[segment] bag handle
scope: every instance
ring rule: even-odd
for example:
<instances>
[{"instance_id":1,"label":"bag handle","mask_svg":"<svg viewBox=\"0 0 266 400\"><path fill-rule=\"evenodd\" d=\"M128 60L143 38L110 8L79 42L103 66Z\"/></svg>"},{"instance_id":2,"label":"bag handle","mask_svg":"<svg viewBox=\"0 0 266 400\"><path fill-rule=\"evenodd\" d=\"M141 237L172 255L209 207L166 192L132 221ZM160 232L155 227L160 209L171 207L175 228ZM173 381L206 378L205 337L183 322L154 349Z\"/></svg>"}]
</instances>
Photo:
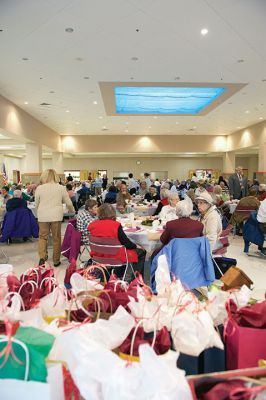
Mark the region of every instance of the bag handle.
<instances>
[{"instance_id":1,"label":"bag handle","mask_svg":"<svg viewBox=\"0 0 266 400\"><path fill-rule=\"evenodd\" d=\"M37 282L33 281L34 280L30 280L28 281L24 281L20 287L18 291L18 294L20 294L22 288L28 284L30 284L32 289L31 295L32 294L34 293L34 285L36 289L38 289L38 285Z\"/></svg>"},{"instance_id":2,"label":"bag handle","mask_svg":"<svg viewBox=\"0 0 266 400\"><path fill-rule=\"evenodd\" d=\"M133 356L133 350L136 336L137 332L137 331L140 326L140 325L146 320L142 319L138 321L134 330L132 337L130 349L130 356ZM154 320L154 331L153 340L151 346L153 349L155 344L156 338L156 324Z\"/></svg>"},{"instance_id":3,"label":"bag handle","mask_svg":"<svg viewBox=\"0 0 266 400\"><path fill-rule=\"evenodd\" d=\"M21 346L25 352L25 356L26 360L25 368L24 381L28 381L29 375L29 362L30 364L29 355L29 351L26 345L21 341L13 337L3 336L5 337L0 338L0 342L6 342L8 343L7 347L9 346L9 342L11 347L12 347L12 342L13 342ZM9 356L10 353L10 351L13 356L12 352L12 348L10 348L8 354L6 354L5 361L6 362Z\"/></svg>"},{"instance_id":4,"label":"bag handle","mask_svg":"<svg viewBox=\"0 0 266 400\"><path fill-rule=\"evenodd\" d=\"M21 306L24 312L25 310L25 306L22 298L20 294L16 292L9 292L5 295L4 299L4 301L9 299L8 298L12 295L15 297L16 297L20 300ZM10 299L11 301L12 303L12 298Z\"/></svg>"}]
</instances>

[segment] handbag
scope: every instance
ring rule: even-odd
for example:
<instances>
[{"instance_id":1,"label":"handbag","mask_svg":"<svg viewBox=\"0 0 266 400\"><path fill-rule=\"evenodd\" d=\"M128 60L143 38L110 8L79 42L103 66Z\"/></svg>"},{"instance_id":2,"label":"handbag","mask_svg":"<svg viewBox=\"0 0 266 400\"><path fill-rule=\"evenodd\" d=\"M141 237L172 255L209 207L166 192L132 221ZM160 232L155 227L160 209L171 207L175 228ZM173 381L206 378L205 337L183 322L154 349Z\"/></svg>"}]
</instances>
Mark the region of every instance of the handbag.
<instances>
[{"instance_id":1,"label":"handbag","mask_svg":"<svg viewBox=\"0 0 266 400\"><path fill-rule=\"evenodd\" d=\"M253 283L253 282L240 268L236 267L230 267L226 272L220 279L224 283L223 290L230 290L228 289L243 287L241 286L246 285L249 289Z\"/></svg>"},{"instance_id":2,"label":"handbag","mask_svg":"<svg viewBox=\"0 0 266 400\"><path fill-rule=\"evenodd\" d=\"M233 258L221 257L214 257L213 260L214 267L215 273L215 277L216 279L220 279L222 275L223 274L225 274L230 267L238 265L237 264L237 260ZM217 267L218 264L219 270ZM222 274L221 273L222 271Z\"/></svg>"}]
</instances>

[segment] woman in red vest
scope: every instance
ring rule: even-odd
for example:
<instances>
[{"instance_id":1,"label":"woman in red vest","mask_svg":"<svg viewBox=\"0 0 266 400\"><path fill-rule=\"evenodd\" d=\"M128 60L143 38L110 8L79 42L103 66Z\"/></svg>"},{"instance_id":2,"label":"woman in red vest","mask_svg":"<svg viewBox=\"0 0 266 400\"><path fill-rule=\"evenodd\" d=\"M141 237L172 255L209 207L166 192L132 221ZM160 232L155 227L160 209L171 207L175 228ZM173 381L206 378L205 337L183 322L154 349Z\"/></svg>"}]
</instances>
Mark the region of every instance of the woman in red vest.
<instances>
[{"instance_id":1,"label":"woman in red vest","mask_svg":"<svg viewBox=\"0 0 266 400\"><path fill-rule=\"evenodd\" d=\"M105 203L98 208L98 219L90 223L88 227L89 234L97 237L114 238L118 239L123 246L127 249L127 253L128 261L133 263L134 270L140 272L142 275L144 272L144 265L146 253L144 249L140 248L127 237L120 223L121 222L116 221L116 212L114 208L111 204ZM126 258L125 254L124 249L120 249L114 257L119 261L126 262ZM93 253L90 255L101 256L105 256L98 254Z\"/></svg>"}]
</instances>

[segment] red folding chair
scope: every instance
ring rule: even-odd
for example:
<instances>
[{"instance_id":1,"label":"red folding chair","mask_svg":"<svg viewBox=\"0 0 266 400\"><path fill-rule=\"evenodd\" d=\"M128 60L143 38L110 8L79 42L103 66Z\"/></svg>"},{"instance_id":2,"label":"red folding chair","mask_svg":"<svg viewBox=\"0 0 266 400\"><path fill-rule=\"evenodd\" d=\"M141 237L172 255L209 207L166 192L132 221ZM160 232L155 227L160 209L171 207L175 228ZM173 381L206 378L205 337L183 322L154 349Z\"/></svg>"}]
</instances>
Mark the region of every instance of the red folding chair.
<instances>
[{"instance_id":1,"label":"red folding chair","mask_svg":"<svg viewBox=\"0 0 266 400\"><path fill-rule=\"evenodd\" d=\"M126 247L121 244L118 239L114 238L102 237L98 237L90 235L89 240L90 252L93 263L103 265L109 268L114 268L125 266L125 269L122 280L125 280L126 275L129 268L131 268L133 274L135 273L134 269L132 265L128 260L128 256ZM126 261L120 261L115 257L122 248L126 256L125 257Z\"/></svg>"}]
</instances>

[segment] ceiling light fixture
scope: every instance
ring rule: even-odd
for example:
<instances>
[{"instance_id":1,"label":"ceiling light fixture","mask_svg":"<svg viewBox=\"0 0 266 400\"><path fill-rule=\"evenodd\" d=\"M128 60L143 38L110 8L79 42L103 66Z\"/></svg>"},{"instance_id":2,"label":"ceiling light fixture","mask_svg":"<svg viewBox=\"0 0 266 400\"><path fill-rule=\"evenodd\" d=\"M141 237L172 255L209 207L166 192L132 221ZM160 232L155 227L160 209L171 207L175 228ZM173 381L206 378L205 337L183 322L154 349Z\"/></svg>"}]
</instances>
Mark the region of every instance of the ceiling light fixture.
<instances>
[{"instance_id":1,"label":"ceiling light fixture","mask_svg":"<svg viewBox=\"0 0 266 400\"><path fill-rule=\"evenodd\" d=\"M153 127L150 126L147 128L151 129Z\"/></svg>"},{"instance_id":2,"label":"ceiling light fixture","mask_svg":"<svg viewBox=\"0 0 266 400\"><path fill-rule=\"evenodd\" d=\"M99 119L103 119L103 117L101 116L99 116Z\"/></svg>"},{"instance_id":3,"label":"ceiling light fixture","mask_svg":"<svg viewBox=\"0 0 266 400\"><path fill-rule=\"evenodd\" d=\"M93 104L96 105L99 103L97 101L93 101Z\"/></svg>"},{"instance_id":4,"label":"ceiling light fixture","mask_svg":"<svg viewBox=\"0 0 266 400\"><path fill-rule=\"evenodd\" d=\"M71 111L67 110L64 112L68 113Z\"/></svg>"},{"instance_id":5,"label":"ceiling light fixture","mask_svg":"<svg viewBox=\"0 0 266 400\"><path fill-rule=\"evenodd\" d=\"M178 124L180 123L176 121L177 126Z\"/></svg>"},{"instance_id":6,"label":"ceiling light fixture","mask_svg":"<svg viewBox=\"0 0 266 400\"><path fill-rule=\"evenodd\" d=\"M81 123L77 121L76 124L77 125L79 125Z\"/></svg>"},{"instance_id":7,"label":"ceiling light fixture","mask_svg":"<svg viewBox=\"0 0 266 400\"><path fill-rule=\"evenodd\" d=\"M248 114L251 112L248 110L246 110L245 113Z\"/></svg>"},{"instance_id":8,"label":"ceiling light fixture","mask_svg":"<svg viewBox=\"0 0 266 400\"><path fill-rule=\"evenodd\" d=\"M127 134L128 130L128 129L126 129L125 131Z\"/></svg>"},{"instance_id":9,"label":"ceiling light fixture","mask_svg":"<svg viewBox=\"0 0 266 400\"><path fill-rule=\"evenodd\" d=\"M259 117L259 120L263 120L263 117Z\"/></svg>"},{"instance_id":10,"label":"ceiling light fixture","mask_svg":"<svg viewBox=\"0 0 266 400\"><path fill-rule=\"evenodd\" d=\"M70 27L66 28L65 27L65 32L69 33L73 33L74 29Z\"/></svg>"},{"instance_id":11,"label":"ceiling light fixture","mask_svg":"<svg viewBox=\"0 0 266 400\"><path fill-rule=\"evenodd\" d=\"M24 104L27 105L28 105L28 101L25 101Z\"/></svg>"},{"instance_id":12,"label":"ceiling light fixture","mask_svg":"<svg viewBox=\"0 0 266 400\"><path fill-rule=\"evenodd\" d=\"M159 118L157 116L153 116L154 120L155 119Z\"/></svg>"},{"instance_id":13,"label":"ceiling light fixture","mask_svg":"<svg viewBox=\"0 0 266 400\"><path fill-rule=\"evenodd\" d=\"M209 31L208 30L207 28L203 28L202 30L201 28L201 35L203 36L207 35Z\"/></svg>"}]
</instances>

